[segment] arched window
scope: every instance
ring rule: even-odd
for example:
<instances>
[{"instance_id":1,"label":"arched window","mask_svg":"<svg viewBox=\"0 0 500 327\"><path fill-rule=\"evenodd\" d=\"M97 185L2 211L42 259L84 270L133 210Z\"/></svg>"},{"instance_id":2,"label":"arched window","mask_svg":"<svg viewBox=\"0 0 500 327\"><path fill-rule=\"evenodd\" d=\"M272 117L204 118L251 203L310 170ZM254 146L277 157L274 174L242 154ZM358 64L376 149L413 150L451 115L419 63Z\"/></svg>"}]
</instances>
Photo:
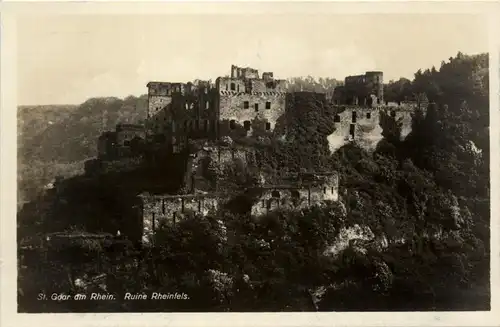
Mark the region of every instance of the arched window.
<instances>
[{"instance_id":1,"label":"arched window","mask_svg":"<svg viewBox=\"0 0 500 327\"><path fill-rule=\"evenodd\" d=\"M291 197L294 199L296 199L300 198L300 194L298 190L291 190Z\"/></svg>"},{"instance_id":2,"label":"arched window","mask_svg":"<svg viewBox=\"0 0 500 327\"><path fill-rule=\"evenodd\" d=\"M236 124L235 120L230 120L230 129L232 130L236 128Z\"/></svg>"},{"instance_id":3,"label":"arched window","mask_svg":"<svg viewBox=\"0 0 500 327\"><path fill-rule=\"evenodd\" d=\"M280 198L280 192L276 190L273 190L271 194L273 198Z\"/></svg>"},{"instance_id":4,"label":"arched window","mask_svg":"<svg viewBox=\"0 0 500 327\"><path fill-rule=\"evenodd\" d=\"M245 130L249 131L251 126L251 125L250 121L246 120L248 121L244 121L244 126Z\"/></svg>"},{"instance_id":5,"label":"arched window","mask_svg":"<svg viewBox=\"0 0 500 327\"><path fill-rule=\"evenodd\" d=\"M265 130L270 130L271 128L271 123L267 122L266 123L265 128L267 129Z\"/></svg>"}]
</instances>

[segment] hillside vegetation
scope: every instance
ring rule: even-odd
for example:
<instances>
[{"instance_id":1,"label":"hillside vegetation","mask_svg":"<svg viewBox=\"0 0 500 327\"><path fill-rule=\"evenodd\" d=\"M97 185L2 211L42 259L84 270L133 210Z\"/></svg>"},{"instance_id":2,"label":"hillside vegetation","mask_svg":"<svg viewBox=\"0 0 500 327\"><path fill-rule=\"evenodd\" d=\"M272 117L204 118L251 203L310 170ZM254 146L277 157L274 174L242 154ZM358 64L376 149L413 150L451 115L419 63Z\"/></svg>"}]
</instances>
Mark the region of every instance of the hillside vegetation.
<instances>
[{"instance_id":1,"label":"hillside vegetation","mask_svg":"<svg viewBox=\"0 0 500 327\"><path fill-rule=\"evenodd\" d=\"M325 138L330 132L331 117L326 113L313 113L297 127L296 137L283 147L270 144L280 151L268 164L280 168L280 162L301 167L336 170L340 173L340 201L321 208L313 208L297 212L278 211L258 218L226 208L211 217L192 216L174 225L163 225L155 237L155 247L136 249L125 245L97 248L88 244L53 250L59 261L36 261L44 272L52 277L44 280L32 269L20 275L20 285L24 294L19 303L24 311L296 311L490 310L489 268L490 258L490 225L488 55L467 56L460 53L437 68L417 72L413 81L389 83L395 99L404 98L406 94L425 94L435 103L426 113L416 112L413 121L413 130L405 139L401 139L396 120L384 123L384 138L373 153L351 143L330 154ZM75 287L67 282L67 271L81 273L100 269L107 274L106 289L122 299L125 292L142 292L187 293L190 299L185 301L131 301L44 303L43 309L34 299L41 288L55 292L76 292ZM119 218L117 212L129 202L112 197L112 201L105 201L107 194L85 194L102 203L103 208L112 207L116 214L97 218L108 223ZM77 212L87 204L75 200L72 209ZM236 199L232 207L244 207L246 199Z\"/></svg>"}]
</instances>

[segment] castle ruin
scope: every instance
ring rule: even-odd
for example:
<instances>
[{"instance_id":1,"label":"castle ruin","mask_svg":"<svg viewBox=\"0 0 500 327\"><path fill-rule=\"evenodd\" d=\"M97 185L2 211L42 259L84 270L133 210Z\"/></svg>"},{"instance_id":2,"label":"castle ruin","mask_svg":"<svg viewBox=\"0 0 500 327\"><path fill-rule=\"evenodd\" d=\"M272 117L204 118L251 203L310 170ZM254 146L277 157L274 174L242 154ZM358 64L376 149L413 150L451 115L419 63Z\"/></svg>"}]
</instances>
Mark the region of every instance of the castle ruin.
<instances>
[{"instance_id":1,"label":"castle ruin","mask_svg":"<svg viewBox=\"0 0 500 327\"><path fill-rule=\"evenodd\" d=\"M355 141L365 148L373 148L382 137L381 121L392 118L400 127L404 138L411 129L412 112L419 107L425 111L427 103L411 102L392 104L384 101L382 72L374 71L359 75L346 77L344 85L336 88L331 98L322 93L306 92L287 93L287 81L274 78L273 72L264 72L261 77L257 69L231 65L231 75L217 78L214 84L210 81L199 81L195 83L149 82L147 118L144 126L136 125L118 125L115 132L104 132L98 140L98 159L102 170L113 162L134 159L140 163L141 144L149 145L161 152L174 154L189 153L184 179L184 184L180 194L153 194L146 192L138 195L142 202L140 213L145 237L155 231L163 223L175 223L188 212L206 215L216 211L236 195L243 194L251 197L254 201L250 211L252 215L258 216L277 209L297 210L338 200L338 174L334 172L323 173L311 172L292 175L281 173L279 178L269 180L264 178L256 185L234 189L227 171L237 164L245 170L255 170L263 177L253 146L236 143L232 140L257 139L268 136L285 140L293 138L291 126L306 120L311 112L332 112L334 130L327 138L332 152L349 142ZM216 172L212 178L207 177L207 171L213 168Z\"/></svg>"}]
</instances>

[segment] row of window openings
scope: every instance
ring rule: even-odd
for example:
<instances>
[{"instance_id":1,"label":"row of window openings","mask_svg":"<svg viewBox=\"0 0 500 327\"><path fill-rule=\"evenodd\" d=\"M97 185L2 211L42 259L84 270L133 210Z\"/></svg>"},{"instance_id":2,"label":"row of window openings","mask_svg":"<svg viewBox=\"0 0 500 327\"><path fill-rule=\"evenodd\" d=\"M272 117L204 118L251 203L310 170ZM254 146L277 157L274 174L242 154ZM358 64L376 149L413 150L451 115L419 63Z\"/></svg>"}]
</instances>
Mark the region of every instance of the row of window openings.
<instances>
[{"instance_id":1,"label":"row of window openings","mask_svg":"<svg viewBox=\"0 0 500 327\"><path fill-rule=\"evenodd\" d=\"M273 191L271 194L272 197L275 198L279 198L280 196L280 192L278 191ZM291 191L292 198L293 197L300 197L300 193L299 192L294 190L295 191ZM326 194L328 188L326 187L323 188L323 193ZM334 190L334 187L331 187L331 191L333 194Z\"/></svg>"},{"instance_id":2,"label":"row of window openings","mask_svg":"<svg viewBox=\"0 0 500 327\"><path fill-rule=\"evenodd\" d=\"M243 105L244 109L249 109L249 101L244 101ZM267 109L271 109L271 102L266 102L265 107ZM255 111L257 112L259 109L259 104L257 103L255 103L254 106Z\"/></svg>"},{"instance_id":3,"label":"row of window openings","mask_svg":"<svg viewBox=\"0 0 500 327\"><path fill-rule=\"evenodd\" d=\"M148 95L159 95L172 96L173 93L179 93L181 92L181 88L177 87L175 88L168 89L150 88L149 91ZM208 87L203 87L202 92L202 93L207 94L208 94Z\"/></svg>"},{"instance_id":4,"label":"row of window openings","mask_svg":"<svg viewBox=\"0 0 500 327\"><path fill-rule=\"evenodd\" d=\"M271 195L273 199L274 198L280 198L280 192L278 191L272 191ZM300 194L298 191L294 190L291 193L292 198L300 198ZM326 194L327 192L327 187L324 187L323 189L323 193ZM331 190L332 194L334 192L334 188L332 187L331 186ZM263 204L264 206L264 202L263 200Z\"/></svg>"},{"instance_id":5,"label":"row of window openings","mask_svg":"<svg viewBox=\"0 0 500 327\"><path fill-rule=\"evenodd\" d=\"M186 102L185 105L185 109L190 109L191 105L193 105L193 103ZM205 104L205 109L209 109L210 106L209 101L206 101ZM157 107L156 110L157 111L161 109L166 109L166 107Z\"/></svg>"},{"instance_id":6,"label":"row of window openings","mask_svg":"<svg viewBox=\"0 0 500 327\"><path fill-rule=\"evenodd\" d=\"M230 86L230 90L233 91L239 92L240 90L240 85L236 85L235 83L231 83ZM228 86L226 83L226 90L228 90ZM273 87L273 85L266 85L269 87Z\"/></svg>"},{"instance_id":7,"label":"row of window openings","mask_svg":"<svg viewBox=\"0 0 500 327\"><path fill-rule=\"evenodd\" d=\"M251 122L249 121L244 121L244 126L245 130L249 131L251 127ZM230 129L232 130L236 129L236 121L234 120L230 120ZM265 128L266 130L270 130L271 128L271 123L267 122L266 121Z\"/></svg>"},{"instance_id":8,"label":"row of window openings","mask_svg":"<svg viewBox=\"0 0 500 327\"><path fill-rule=\"evenodd\" d=\"M191 105L193 105L193 103L190 103L186 102L185 105L185 109L190 109ZM206 101L205 104L205 109L209 109L210 105L209 106L209 101Z\"/></svg>"},{"instance_id":9,"label":"row of window openings","mask_svg":"<svg viewBox=\"0 0 500 327\"><path fill-rule=\"evenodd\" d=\"M188 121L184 121L184 130L188 130L192 129L192 126L193 122ZM251 122L249 121L244 121L244 127L246 131L250 130L251 126ZM236 128L236 121L234 120L230 120L230 124L229 125L231 130L237 129ZM208 132L209 126L209 120L204 120L204 130ZM194 121L196 131L197 129L198 131L200 127L200 123L197 119L196 121ZM265 124L265 129L270 131L271 127L271 123L267 122ZM176 125L172 124L172 132L175 132L175 126Z\"/></svg>"},{"instance_id":10,"label":"row of window openings","mask_svg":"<svg viewBox=\"0 0 500 327\"><path fill-rule=\"evenodd\" d=\"M244 101L244 109L248 109L249 107L249 101ZM267 109L271 109L271 102L266 102L265 107ZM254 107L255 111L257 112L259 109L259 104L255 102ZM210 105L208 101L206 101L205 105L205 109L209 109L210 107ZM190 103L186 102L185 105L185 109L190 109ZM161 109L162 108L158 107L156 109L157 111Z\"/></svg>"}]
</instances>

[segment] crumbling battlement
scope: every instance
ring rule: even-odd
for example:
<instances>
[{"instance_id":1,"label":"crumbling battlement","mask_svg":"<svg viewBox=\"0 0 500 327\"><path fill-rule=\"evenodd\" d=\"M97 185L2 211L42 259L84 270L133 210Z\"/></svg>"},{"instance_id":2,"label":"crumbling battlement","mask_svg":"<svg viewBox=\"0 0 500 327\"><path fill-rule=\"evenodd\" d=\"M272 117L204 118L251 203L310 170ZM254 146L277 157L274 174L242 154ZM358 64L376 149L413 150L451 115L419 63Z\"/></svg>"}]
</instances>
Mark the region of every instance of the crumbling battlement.
<instances>
[{"instance_id":1,"label":"crumbling battlement","mask_svg":"<svg viewBox=\"0 0 500 327\"><path fill-rule=\"evenodd\" d=\"M215 99L215 90L212 84L207 81L200 81L196 84L192 83L149 82L147 85L148 89L148 104L147 127L150 132L154 134L172 133L170 126L172 122L177 122L180 126L184 120L190 120L213 119L215 118L209 109L214 107Z\"/></svg>"},{"instance_id":2,"label":"crumbling battlement","mask_svg":"<svg viewBox=\"0 0 500 327\"><path fill-rule=\"evenodd\" d=\"M260 79L257 69L250 68L243 68L232 65L231 70L231 77L218 77L214 85L207 82L201 82L196 85L187 83L151 82L147 84L148 90L148 114L146 126L151 135L162 135L165 140L173 144L177 140L185 137L194 138L208 138L215 139L232 134L231 130L238 124L242 125L251 136L254 124L261 124L260 128L270 131L273 131L278 119L285 112L286 81L275 79L273 72L265 72Z\"/></svg>"},{"instance_id":3,"label":"crumbling battlement","mask_svg":"<svg viewBox=\"0 0 500 327\"><path fill-rule=\"evenodd\" d=\"M254 78L258 79L259 78L259 74L257 69L255 69L248 67L239 67L235 65L231 65L231 77L234 78Z\"/></svg>"},{"instance_id":4,"label":"crumbling battlement","mask_svg":"<svg viewBox=\"0 0 500 327\"><path fill-rule=\"evenodd\" d=\"M218 209L219 203L224 201L224 196L215 193L209 194L175 195L153 195L145 193L139 195L142 202L143 240L144 243L149 243L149 237L163 224L174 224L184 218L188 214L196 213L205 216L211 213L215 213Z\"/></svg>"},{"instance_id":5,"label":"crumbling battlement","mask_svg":"<svg viewBox=\"0 0 500 327\"><path fill-rule=\"evenodd\" d=\"M317 205L321 205L331 201L338 201L338 195L339 181L337 173L332 172L321 175L323 176L316 175L310 176L314 178L303 178L299 175L289 179L289 181L294 180L293 183L277 185L265 185L246 190L250 192L259 194L251 210L252 215L257 216L265 214L277 209L292 210L300 210Z\"/></svg>"},{"instance_id":6,"label":"crumbling battlement","mask_svg":"<svg viewBox=\"0 0 500 327\"><path fill-rule=\"evenodd\" d=\"M259 216L278 209L287 210L299 210L318 205L323 205L330 201L338 201L338 191L339 183L338 174L334 172L319 174L300 174L290 175L286 184L272 185L263 185L252 188L247 188L235 193L226 192L212 192L181 195L153 195L146 193L138 195L142 202L143 241L147 243L150 237L161 224L174 224L182 219L188 214L198 214L204 216L214 213L232 198L239 194L247 194L254 198L255 202L251 209L251 215Z\"/></svg>"}]
</instances>

